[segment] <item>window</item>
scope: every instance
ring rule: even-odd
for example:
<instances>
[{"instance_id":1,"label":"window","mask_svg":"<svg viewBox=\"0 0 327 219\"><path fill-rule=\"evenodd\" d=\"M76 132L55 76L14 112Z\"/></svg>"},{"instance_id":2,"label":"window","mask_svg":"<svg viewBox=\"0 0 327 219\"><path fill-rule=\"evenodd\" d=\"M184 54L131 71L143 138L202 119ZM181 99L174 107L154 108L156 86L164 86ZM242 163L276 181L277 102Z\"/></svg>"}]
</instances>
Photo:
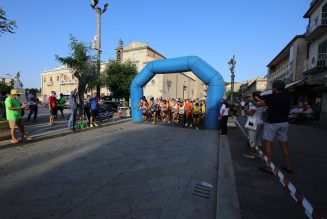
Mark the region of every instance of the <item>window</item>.
<instances>
[{"instance_id":1,"label":"window","mask_svg":"<svg viewBox=\"0 0 327 219\"><path fill-rule=\"evenodd\" d=\"M52 77L50 77L50 82L52 82Z\"/></svg>"},{"instance_id":2,"label":"window","mask_svg":"<svg viewBox=\"0 0 327 219\"><path fill-rule=\"evenodd\" d=\"M65 74L64 76L64 80L67 80L67 76Z\"/></svg>"},{"instance_id":3,"label":"window","mask_svg":"<svg viewBox=\"0 0 327 219\"><path fill-rule=\"evenodd\" d=\"M322 18L321 23L322 25L326 25L327 23L327 3L323 6L322 11Z\"/></svg>"},{"instance_id":4,"label":"window","mask_svg":"<svg viewBox=\"0 0 327 219\"><path fill-rule=\"evenodd\" d=\"M43 77L43 82L46 82L46 77Z\"/></svg>"},{"instance_id":5,"label":"window","mask_svg":"<svg viewBox=\"0 0 327 219\"><path fill-rule=\"evenodd\" d=\"M58 76L57 76L57 80L58 82L60 77Z\"/></svg>"},{"instance_id":6,"label":"window","mask_svg":"<svg viewBox=\"0 0 327 219\"><path fill-rule=\"evenodd\" d=\"M327 40L323 41L323 42L319 44L318 53L318 61L317 63L318 67L326 67L327 65Z\"/></svg>"}]
</instances>

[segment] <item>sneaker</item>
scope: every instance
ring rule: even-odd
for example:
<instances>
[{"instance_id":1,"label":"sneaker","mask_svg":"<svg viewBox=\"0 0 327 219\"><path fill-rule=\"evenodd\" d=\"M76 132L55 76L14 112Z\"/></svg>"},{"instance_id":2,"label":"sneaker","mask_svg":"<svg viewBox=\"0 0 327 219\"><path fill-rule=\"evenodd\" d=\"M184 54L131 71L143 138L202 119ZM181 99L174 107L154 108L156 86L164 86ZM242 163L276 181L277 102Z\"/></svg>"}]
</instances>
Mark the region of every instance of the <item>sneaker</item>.
<instances>
[{"instance_id":1,"label":"sneaker","mask_svg":"<svg viewBox=\"0 0 327 219\"><path fill-rule=\"evenodd\" d=\"M31 136L25 135L24 135L23 139L26 140L31 140L33 138Z\"/></svg>"},{"instance_id":2,"label":"sneaker","mask_svg":"<svg viewBox=\"0 0 327 219\"><path fill-rule=\"evenodd\" d=\"M186 123L185 126L186 128L188 125L188 123Z\"/></svg>"},{"instance_id":3,"label":"sneaker","mask_svg":"<svg viewBox=\"0 0 327 219\"><path fill-rule=\"evenodd\" d=\"M192 128L192 124L190 124L190 128Z\"/></svg>"},{"instance_id":4,"label":"sneaker","mask_svg":"<svg viewBox=\"0 0 327 219\"><path fill-rule=\"evenodd\" d=\"M90 126L92 129L94 127L93 123L91 123Z\"/></svg>"},{"instance_id":5,"label":"sneaker","mask_svg":"<svg viewBox=\"0 0 327 219\"><path fill-rule=\"evenodd\" d=\"M94 123L92 124L96 127L100 126L96 123Z\"/></svg>"},{"instance_id":6,"label":"sneaker","mask_svg":"<svg viewBox=\"0 0 327 219\"><path fill-rule=\"evenodd\" d=\"M155 124L154 120L152 124L154 125Z\"/></svg>"},{"instance_id":7,"label":"sneaker","mask_svg":"<svg viewBox=\"0 0 327 219\"><path fill-rule=\"evenodd\" d=\"M197 126L196 128L197 132L199 129Z\"/></svg>"},{"instance_id":8,"label":"sneaker","mask_svg":"<svg viewBox=\"0 0 327 219\"><path fill-rule=\"evenodd\" d=\"M19 143L19 139L15 138L12 138L11 141L11 143Z\"/></svg>"}]
</instances>

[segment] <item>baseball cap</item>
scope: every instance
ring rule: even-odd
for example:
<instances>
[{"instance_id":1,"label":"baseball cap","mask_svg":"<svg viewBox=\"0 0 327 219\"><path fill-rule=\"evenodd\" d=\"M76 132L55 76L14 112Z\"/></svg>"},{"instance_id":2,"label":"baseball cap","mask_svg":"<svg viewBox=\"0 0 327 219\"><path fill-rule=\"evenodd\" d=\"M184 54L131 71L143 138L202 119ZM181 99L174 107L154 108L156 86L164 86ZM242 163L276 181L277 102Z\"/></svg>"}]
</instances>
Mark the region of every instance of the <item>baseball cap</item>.
<instances>
[{"instance_id":1,"label":"baseball cap","mask_svg":"<svg viewBox=\"0 0 327 219\"><path fill-rule=\"evenodd\" d=\"M12 95L20 95L21 94L18 90L14 89L12 89L10 93Z\"/></svg>"}]
</instances>

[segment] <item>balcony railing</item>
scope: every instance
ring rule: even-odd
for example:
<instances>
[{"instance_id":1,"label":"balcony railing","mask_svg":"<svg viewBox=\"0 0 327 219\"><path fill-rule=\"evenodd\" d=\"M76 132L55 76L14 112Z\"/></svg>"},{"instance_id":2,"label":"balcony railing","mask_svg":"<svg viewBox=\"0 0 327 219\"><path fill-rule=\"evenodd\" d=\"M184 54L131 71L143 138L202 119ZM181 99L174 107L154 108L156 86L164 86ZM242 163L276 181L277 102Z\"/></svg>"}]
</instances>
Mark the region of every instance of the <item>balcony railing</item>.
<instances>
[{"instance_id":1,"label":"balcony railing","mask_svg":"<svg viewBox=\"0 0 327 219\"><path fill-rule=\"evenodd\" d=\"M62 80L61 79L60 84L64 85L65 84L75 84L76 82L76 80L74 79L70 79L72 80Z\"/></svg>"},{"instance_id":2,"label":"balcony railing","mask_svg":"<svg viewBox=\"0 0 327 219\"><path fill-rule=\"evenodd\" d=\"M312 32L317 28L320 26L327 25L327 12L322 12L321 17L321 19L316 22L318 23L311 23L311 25L307 25L307 35L308 35Z\"/></svg>"},{"instance_id":3,"label":"balcony railing","mask_svg":"<svg viewBox=\"0 0 327 219\"><path fill-rule=\"evenodd\" d=\"M48 86L52 86L53 85L53 81L48 81L44 83L46 84L44 85Z\"/></svg>"},{"instance_id":4,"label":"balcony railing","mask_svg":"<svg viewBox=\"0 0 327 219\"><path fill-rule=\"evenodd\" d=\"M327 67L327 53L320 53L318 54L317 67Z\"/></svg>"},{"instance_id":5,"label":"balcony railing","mask_svg":"<svg viewBox=\"0 0 327 219\"><path fill-rule=\"evenodd\" d=\"M282 76L286 74L287 74L287 73L291 68L291 64L289 63L281 67L271 74L268 75L268 81L271 81L281 77Z\"/></svg>"},{"instance_id":6,"label":"balcony railing","mask_svg":"<svg viewBox=\"0 0 327 219\"><path fill-rule=\"evenodd\" d=\"M327 66L327 53L318 53L318 55L314 57L317 57L316 61L313 61L316 59L312 57L310 63L310 60L305 60L304 63L304 72L312 72L312 69L315 72L317 68L326 68Z\"/></svg>"}]
</instances>

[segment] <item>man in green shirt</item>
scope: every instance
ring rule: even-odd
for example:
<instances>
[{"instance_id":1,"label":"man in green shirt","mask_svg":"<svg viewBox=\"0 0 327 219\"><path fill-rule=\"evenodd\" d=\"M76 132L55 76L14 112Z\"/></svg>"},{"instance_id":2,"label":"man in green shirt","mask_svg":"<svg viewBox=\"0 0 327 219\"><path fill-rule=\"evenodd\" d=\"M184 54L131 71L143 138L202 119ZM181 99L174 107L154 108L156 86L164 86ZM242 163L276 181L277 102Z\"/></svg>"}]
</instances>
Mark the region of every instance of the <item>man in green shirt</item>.
<instances>
[{"instance_id":1,"label":"man in green shirt","mask_svg":"<svg viewBox=\"0 0 327 219\"><path fill-rule=\"evenodd\" d=\"M64 118L64 112L63 114L64 106L66 100L62 93L61 92L60 97L58 101L58 109L61 113L61 118Z\"/></svg>"},{"instance_id":2,"label":"man in green shirt","mask_svg":"<svg viewBox=\"0 0 327 219\"><path fill-rule=\"evenodd\" d=\"M18 90L12 89L10 94L11 95L6 98L5 102L6 110L6 116L10 126L12 139L11 142L14 143L18 143L19 141L15 136L15 130L17 126L20 130L22 134L22 139L29 140L31 139L31 137L27 135L26 135L23 122L21 118L21 109L25 109L26 105L25 104L21 105L20 100L16 98L20 95L20 94Z\"/></svg>"}]
</instances>

